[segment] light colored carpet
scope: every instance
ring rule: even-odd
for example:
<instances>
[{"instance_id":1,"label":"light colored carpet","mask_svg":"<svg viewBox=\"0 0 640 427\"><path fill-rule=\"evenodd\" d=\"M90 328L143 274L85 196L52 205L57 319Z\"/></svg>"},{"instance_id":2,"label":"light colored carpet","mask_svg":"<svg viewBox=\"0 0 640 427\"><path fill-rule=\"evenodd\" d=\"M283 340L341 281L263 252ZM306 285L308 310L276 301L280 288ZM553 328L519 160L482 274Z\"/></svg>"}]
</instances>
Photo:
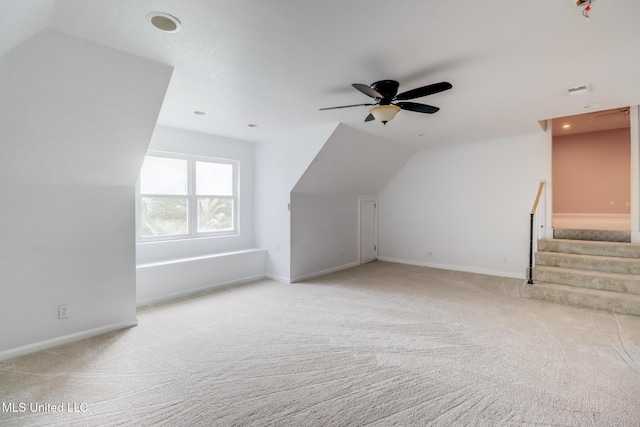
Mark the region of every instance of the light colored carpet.
<instances>
[{"instance_id":1,"label":"light colored carpet","mask_svg":"<svg viewBox=\"0 0 640 427\"><path fill-rule=\"evenodd\" d=\"M3 403L25 404L26 412L0 412L0 426L48 425L109 426L131 425L204 426L490 425L637 426L640 422L640 318L511 297L521 281L388 263L376 262L299 284L288 285L265 281L140 310L137 327L0 363L0 395ZM31 413L29 405L35 403L83 405L85 412Z\"/></svg>"},{"instance_id":2,"label":"light colored carpet","mask_svg":"<svg viewBox=\"0 0 640 427\"><path fill-rule=\"evenodd\" d=\"M578 229L607 230L612 230L627 231L631 229L631 215L627 214L582 214L560 213L553 213L553 228Z\"/></svg>"}]
</instances>

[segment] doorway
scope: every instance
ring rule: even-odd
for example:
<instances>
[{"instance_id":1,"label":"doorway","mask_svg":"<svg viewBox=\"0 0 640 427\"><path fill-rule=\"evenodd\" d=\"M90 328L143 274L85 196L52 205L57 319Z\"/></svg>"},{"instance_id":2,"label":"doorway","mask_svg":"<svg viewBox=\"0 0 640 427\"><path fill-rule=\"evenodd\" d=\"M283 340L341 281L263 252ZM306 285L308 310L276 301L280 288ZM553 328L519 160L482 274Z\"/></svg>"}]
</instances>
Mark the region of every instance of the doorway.
<instances>
[{"instance_id":1,"label":"doorway","mask_svg":"<svg viewBox=\"0 0 640 427\"><path fill-rule=\"evenodd\" d=\"M552 124L552 161L553 205L552 224L554 229L570 229L631 231L631 148L630 107L624 107L615 109L553 119Z\"/></svg>"},{"instance_id":2,"label":"doorway","mask_svg":"<svg viewBox=\"0 0 640 427\"><path fill-rule=\"evenodd\" d=\"M373 261L377 259L377 200L361 199L359 201L359 242L360 264L362 264Z\"/></svg>"}]
</instances>

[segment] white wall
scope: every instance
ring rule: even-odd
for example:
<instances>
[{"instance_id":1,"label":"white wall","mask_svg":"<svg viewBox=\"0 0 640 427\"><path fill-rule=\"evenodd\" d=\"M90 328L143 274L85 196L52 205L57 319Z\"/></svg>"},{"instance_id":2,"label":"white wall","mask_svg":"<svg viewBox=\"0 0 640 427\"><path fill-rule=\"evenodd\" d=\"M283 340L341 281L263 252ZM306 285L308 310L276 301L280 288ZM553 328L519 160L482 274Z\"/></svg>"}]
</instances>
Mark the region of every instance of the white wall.
<instances>
[{"instance_id":1,"label":"white wall","mask_svg":"<svg viewBox=\"0 0 640 427\"><path fill-rule=\"evenodd\" d=\"M358 253L358 196L339 194L322 194L292 193L291 238L291 282L298 281L330 272L354 266L359 264Z\"/></svg>"},{"instance_id":2,"label":"white wall","mask_svg":"<svg viewBox=\"0 0 640 427\"><path fill-rule=\"evenodd\" d=\"M291 279L295 281L350 267L359 264L358 253L359 246L358 221L360 197L373 199L414 154L415 149L400 145L380 137L363 132L341 124L337 127L298 182L292 191L291 234Z\"/></svg>"},{"instance_id":3,"label":"white wall","mask_svg":"<svg viewBox=\"0 0 640 427\"><path fill-rule=\"evenodd\" d=\"M0 193L3 201L0 217L0 359L14 356L104 332L136 324L135 291L134 195L136 178L151 136L171 74L171 68L80 39L52 31L42 31L0 58ZM57 307L69 303L70 318L59 320Z\"/></svg>"},{"instance_id":4,"label":"white wall","mask_svg":"<svg viewBox=\"0 0 640 427\"><path fill-rule=\"evenodd\" d=\"M243 250L254 247L254 150L253 143L178 129L158 126L154 131L149 149L153 150L235 160L239 161L239 235L229 236L137 244L137 264L143 264Z\"/></svg>"},{"instance_id":5,"label":"white wall","mask_svg":"<svg viewBox=\"0 0 640 427\"><path fill-rule=\"evenodd\" d=\"M43 182L33 183L3 181L0 185L0 192L3 196L3 209L0 227L0 321L0 359L48 347L47 343L58 344L66 342L66 337L89 335L136 324L135 309L135 256L132 238L134 227L131 215L134 208L133 187L64 185L51 185ZM62 304L69 304L71 314L68 319L58 320L58 306Z\"/></svg>"},{"instance_id":6,"label":"white wall","mask_svg":"<svg viewBox=\"0 0 640 427\"><path fill-rule=\"evenodd\" d=\"M263 141L256 144L255 151L255 189L256 247L267 249L267 276L285 282L290 281L290 238L290 213L288 209L290 202L290 193L304 172L337 126L336 124L328 124L323 126L293 133L277 140Z\"/></svg>"},{"instance_id":7,"label":"white wall","mask_svg":"<svg viewBox=\"0 0 640 427\"><path fill-rule=\"evenodd\" d=\"M541 133L424 150L417 153L379 195L379 259L511 277L523 278L528 259L529 214L541 179L548 180L550 176L548 134Z\"/></svg>"}]
</instances>

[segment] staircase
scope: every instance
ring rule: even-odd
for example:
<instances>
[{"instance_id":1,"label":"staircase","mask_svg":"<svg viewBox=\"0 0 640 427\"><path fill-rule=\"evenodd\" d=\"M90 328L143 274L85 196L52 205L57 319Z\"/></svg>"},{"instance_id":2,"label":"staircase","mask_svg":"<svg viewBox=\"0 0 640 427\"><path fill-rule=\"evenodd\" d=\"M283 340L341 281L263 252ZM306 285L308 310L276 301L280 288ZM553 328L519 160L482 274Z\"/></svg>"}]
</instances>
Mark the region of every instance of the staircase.
<instances>
[{"instance_id":1,"label":"staircase","mask_svg":"<svg viewBox=\"0 0 640 427\"><path fill-rule=\"evenodd\" d=\"M536 255L536 264L533 270L534 285L524 285L524 297L570 305L630 315L640 316L640 244L630 243L629 232L609 232L593 230L570 230L558 232L554 230L555 239L543 239L538 241L538 251ZM558 238L562 236L568 236L571 238Z\"/></svg>"}]
</instances>

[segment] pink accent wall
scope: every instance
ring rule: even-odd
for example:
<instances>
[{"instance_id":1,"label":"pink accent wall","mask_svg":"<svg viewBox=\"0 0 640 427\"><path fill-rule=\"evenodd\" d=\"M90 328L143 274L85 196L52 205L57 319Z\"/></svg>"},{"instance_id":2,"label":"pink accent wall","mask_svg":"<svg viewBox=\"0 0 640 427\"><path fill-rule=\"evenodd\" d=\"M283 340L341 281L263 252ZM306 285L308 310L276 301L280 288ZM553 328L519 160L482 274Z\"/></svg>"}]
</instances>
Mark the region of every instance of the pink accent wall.
<instances>
[{"instance_id":1,"label":"pink accent wall","mask_svg":"<svg viewBox=\"0 0 640 427\"><path fill-rule=\"evenodd\" d=\"M630 214L630 208L624 204L630 200L630 129L626 128L605 131L553 137L552 171L553 177L553 213ZM610 206L610 201L614 201L614 206Z\"/></svg>"}]
</instances>

